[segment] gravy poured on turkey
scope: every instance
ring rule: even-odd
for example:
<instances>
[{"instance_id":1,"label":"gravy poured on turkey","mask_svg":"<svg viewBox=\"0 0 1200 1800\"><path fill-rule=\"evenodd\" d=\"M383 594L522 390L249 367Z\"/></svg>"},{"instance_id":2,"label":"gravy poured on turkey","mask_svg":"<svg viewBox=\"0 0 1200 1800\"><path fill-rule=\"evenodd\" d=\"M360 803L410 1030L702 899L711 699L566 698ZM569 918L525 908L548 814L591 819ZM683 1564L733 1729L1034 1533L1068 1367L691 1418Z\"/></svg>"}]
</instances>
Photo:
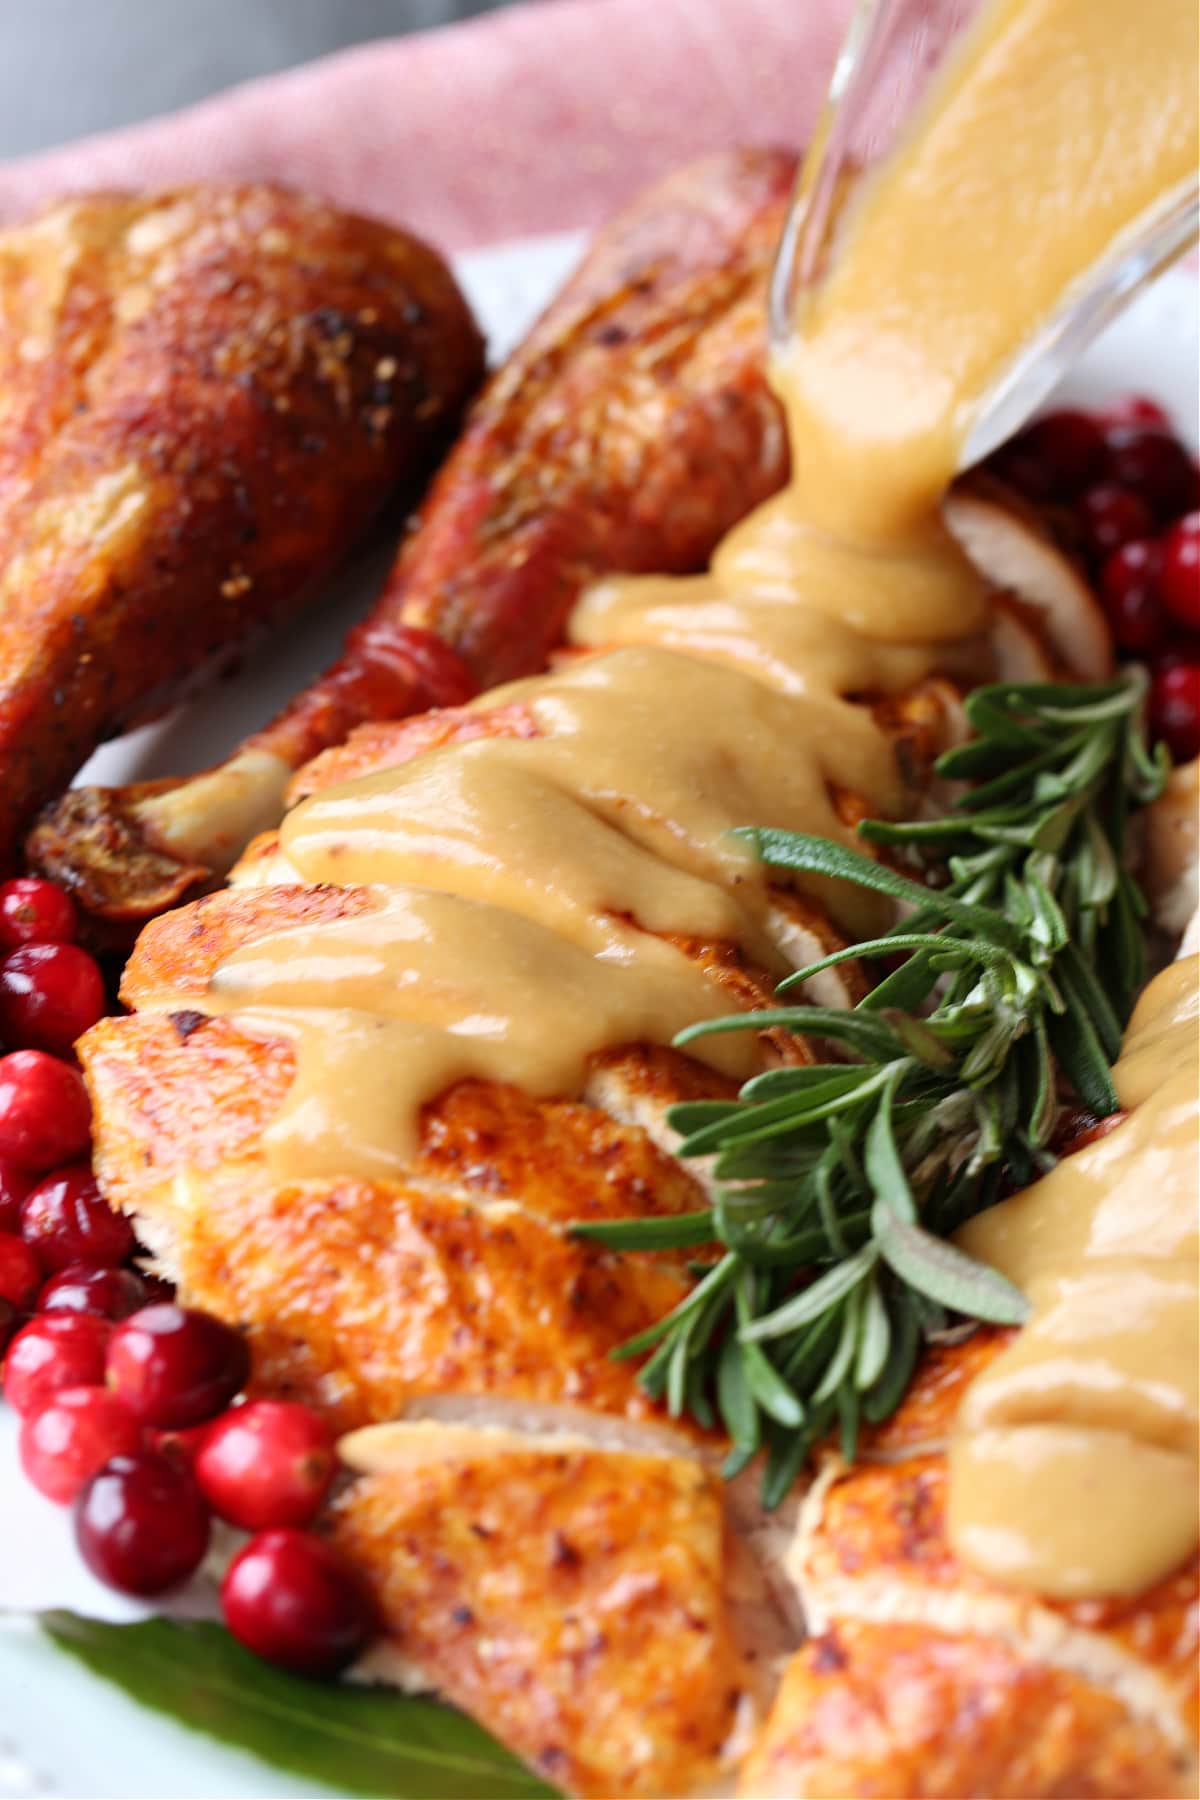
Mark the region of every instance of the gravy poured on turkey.
<instances>
[{"instance_id":1,"label":"gravy poured on turkey","mask_svg":"<svg viewBox=\"0 0 1200 1800\"><path fill-rule=\"evenodd\" d=\"M1191 22L1178 0L992 0L898 149L847 205L831 274L804 302L793 345L772 372L791 424L793 483L728 536L704 577L609 581L584 595L569 626L573 644L607 653L490 695L478 705L521 704L532 722L527 738L457 744L302 802L283 825L282 853L300 881L366 884L377 908L355 919L282 931L225 961L207 996L211 1010L236 1010L244 1027L295 1041L297 1080L266 1145L280 1175L394 1172L412 1156L421 1105L467 1075L514 1081L538 1095L578 1093L591 1055L617 1042L668 1042L683 1023L724 1010L725 1000L668 940L674 937L732 940L768 969L785 965L771 937L765 872L727 836L736 825L770 825L846 839L830 790L850 788L874 814L897 813L905 800L890 741L856 697L895 693L947 667L985 672L989 605L981 582L941 522L940 505L978 405L1021 346L1124 227L1189 178L1196 155ZM1003 1578L1051 1589L1065 1563L1060 1509L1105 1480L1115 1448L1099 1426L1075 1437L1077 1404L1046 1375L1057 1270L1037 1223L1049 1189L1138 1235L1140 1184L1100 1176L1088 1189L1082 1159L978 1224L975 1247L1018 1275L1034 1301L1035 1321L1013 1346L1045 1404L1037 1456L1008 1414L1003 1362L970 1395L955 1460L954 1531L960 1553ZM1094 1354L1120 1404L1119 1448L1132 1445L1152 1486L1156 1455L1195 1457L1194 1424L1162 1443L1164 1413L1137 1373L1148 1362L1175 1396L1185 1388L1177 1333L1158 1329L1150 1307L1127 1333ZM1164 1574L1195 1539L1195 1524L1147 1500L1135 1554L1111 1532L1092 1532L1058 1586L1073 1593L1104 1593ZM755 1049L741 1036L711 1039L696 1052L738 1077L754 1069ZM871 928L873 902L826 887L819 898L849 933ZM1175 1050L1134 1037L1125 1057L1154 1067L1152 1108ZM1002 1491L1007 1550L991 1527ZM1070 1265L1066 1306L1082 1277Z\"/></svg>"}]
</instances>

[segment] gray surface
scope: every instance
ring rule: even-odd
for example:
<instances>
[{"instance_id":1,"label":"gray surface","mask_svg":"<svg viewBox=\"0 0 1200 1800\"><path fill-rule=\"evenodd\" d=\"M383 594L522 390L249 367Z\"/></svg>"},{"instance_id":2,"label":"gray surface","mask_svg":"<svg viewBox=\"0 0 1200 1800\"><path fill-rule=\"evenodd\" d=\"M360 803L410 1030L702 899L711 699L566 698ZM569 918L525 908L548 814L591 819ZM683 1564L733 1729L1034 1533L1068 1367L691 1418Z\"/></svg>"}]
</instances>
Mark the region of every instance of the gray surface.
<instances>
[{"instance_id":1,"label":"gray surface","mask_svg":"<svg viewBox=\"0 0 1200 1800\"><path fill-rule=\"evenodd\" d=\"M507 0L0 0L0 158L15 156L180 107L243 80L305 62L347 45L432 27L496 8Z\"/></svg>"}]
</instances>

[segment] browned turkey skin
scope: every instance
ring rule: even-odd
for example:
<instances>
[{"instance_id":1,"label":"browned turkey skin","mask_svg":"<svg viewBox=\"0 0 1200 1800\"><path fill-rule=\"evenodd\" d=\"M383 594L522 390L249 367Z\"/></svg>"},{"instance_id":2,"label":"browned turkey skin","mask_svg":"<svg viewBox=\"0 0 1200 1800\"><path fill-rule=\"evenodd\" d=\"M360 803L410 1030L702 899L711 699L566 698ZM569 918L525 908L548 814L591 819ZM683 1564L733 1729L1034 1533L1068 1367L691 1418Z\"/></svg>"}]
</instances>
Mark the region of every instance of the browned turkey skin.
<instances>
[{"instance_id":1,"label":"browned turkey skin","mask_svg":"<svg viewBox=\"0 0 1200 1800\"><path fill-rule=\"evenodd\" d=\"M343 1453L361 1477L335 1505L329 1528L372 1579L387 1629L374 1672L431 1686L468 1710L552 1781L582 1795L682 1795L741 1778L745 1794L1140 1796L1188 1791L1194 1723L1194 1569L1133 1603L1065 1606L1001 1593L957 1564L943 1533L944 1439L963 1386L1003 1341L994 1333L928 1356L908 1400L851 1473L829 1464L808 1495L790 1567L813 1637L788 1666L773 1704L775 1660L798 1636L779 1591L774 1548L745 1493L721 1489L711 1436L664 1420L610 1351L688 1292L689 1273L672 1258L610 1254L569 1235L572 1220L670 1215L702 1204L701 1176L671 1159L663 1115L673 1101L729 1092L722 1077L675 1051L639 1043L595 1056L578 1099L539 1100L496 1081L459 1081L422 1110L418 1151L399 1179L275 1177L261 1141L293 1084L294 1047L205 1012L210 976L228 956L287 925L350 917L373 904L362 886L302 886L271 835L244 857L232 886L146 929L125 979L133 1017L99 1025L82 1045L98 1117L101 1178L193 1301L246 1328L263 1388L308 1398L345 1425L383 1426L350 1436ZM492 737L530 738L539 725L520 705L502 701L365 727L300 771L293 792L305 793ZM1060 580L1038 616L1014 624L1020 653L1048 672L1072 645L1104 658L1085 597ZM954 706L944 683L878 709L918 787ZM772 981L729 943L680 942L736 1008L760 1004Z\"/></svg>"},{"instance_id":2,"label":"browned turkey skin","mask_svg":"<svg viewBox=\"0 0 1200 1800\"><path fill-rule=\"evenodd\" d=\"M494 1083L462 1082L424 1111L419 1152L402 1182L312 1179L280 1185L266 1166L261 1138L293 1080L293 1050L204 1013L208 977L230 952L280 927L368 908L363 889L294 886L271 836L244 861L233 886L146 929L125 981L134 1017L97 1026L82 1048L98 1110L101 1178L193 1300L248 1329L263 1389L305 1397L350 1426L402 1417L392 1436L352 1435L344 1453L363 1476L336 1505L331 1529L373 1580L389 1634L370 1665L378 1676L429 1684L470 1711L550 1779L584 1795L680 1795L740 1771L745 1795L1149 1796L1189 1792L1196 1642L1195 1567L1133 1601L1062 1603L1007 1593L959 1565L944 1536L945 1440L964 1387L1005 1342L1000 1332L930 1354L908 1399L851 1472L830 1463L807 1498L789 1568L814 1637L791 1661L772 1704L774 1658L796 1639L771 1575L774 1558L743 1492L724 1493L712 1463L721 1446L664 1420L609 1351L685 1294L687 1275L670 1258L609 1254L570 1238L571 1221L678 1213L703 1203L696 1176L663 1152L662 1116L672 1101L728 1092L721 1079L674 1051L638 1046L596 1057L581 1101L544 1102ZM306 792L494 734L527 736L534 724L505 703L366 729L303 773ZM770 985L726 947L693 945L734 1007L760 1004Z\"/></svg>"},{"instance_id":3,"label":"browned turkey skin","mask_svg":"<svg viewBox=\"0 0 1200 1800\"><path fill-rule=\"evenodd\" d=\"M100 740L162 707L185 678L306 601L392 493L424 476L480 378L483 345L448 268L432 250L404 234L279 188L200 187L146 197L100 194L64 202L0 239L0 859L12 856L37 807L60 791Z\"/></svg>"},{"instance_id":4,"label":"browned turkey skin","mask_svg":"<svg viewBox=\"0 0 1200 1800\"><path fill-rule=\"evenodd\" d=\"M765 380L763 310L766 280L796 165L788 152L746 151L707 157L650 188L601 232L574 277L482 394L367 620L350 635L342 658L225 764L225 780L75 792L47 814L27 845L32 865L68 885L88 912L126 928L214 882L242 847L225 829L226 793L252 821L241 840L279 815L283 776L360 725L458 702L476 689L543 666L582 584L603 572L699 570L727 529L783 483L789 467L782 418Z\"/></svg>"}]
</instances>

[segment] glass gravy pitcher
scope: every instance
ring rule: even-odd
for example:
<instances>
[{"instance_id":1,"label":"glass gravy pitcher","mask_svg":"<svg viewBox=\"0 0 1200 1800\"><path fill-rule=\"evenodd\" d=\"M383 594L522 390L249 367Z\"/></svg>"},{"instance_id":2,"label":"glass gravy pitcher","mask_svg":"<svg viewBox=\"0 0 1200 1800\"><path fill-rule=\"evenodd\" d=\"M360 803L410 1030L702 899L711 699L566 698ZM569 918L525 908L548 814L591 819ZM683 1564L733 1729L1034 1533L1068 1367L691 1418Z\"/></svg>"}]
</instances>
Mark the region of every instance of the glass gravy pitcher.
<instances>
[{"instance_id":1,"label":"glass gravy pitcher","mask_svg":"<svg viewBox=\"0 0 1200 1800\"><path fill-rule=\"evenodd\" d=\"M771 349L778 354L795 337L797 316L806 290L816 286L838 253L838 228L842 210L862 178L883 162L917 112L931 86L991 0L860 0L836 64L828 98L801 170L775 262L768 300ZM964 440L960 467L972 465L1005 440L1036 409L1090 340L1162 270L1196 241L1200 211L1200 183L1195 173L1138 218L1066 292L982 397Z\"/></svg>"}]
</instances>

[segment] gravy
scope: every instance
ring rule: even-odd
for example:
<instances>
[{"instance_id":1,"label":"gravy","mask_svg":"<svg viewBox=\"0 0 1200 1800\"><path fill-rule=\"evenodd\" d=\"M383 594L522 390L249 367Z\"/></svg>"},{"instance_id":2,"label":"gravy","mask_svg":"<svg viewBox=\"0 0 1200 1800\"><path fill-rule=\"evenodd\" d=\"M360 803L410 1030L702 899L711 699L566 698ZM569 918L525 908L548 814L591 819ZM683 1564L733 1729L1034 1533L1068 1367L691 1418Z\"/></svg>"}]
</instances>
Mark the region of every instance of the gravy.
<instances>
[{"instance_id":1,"label":"gravy","mask_svg":"<svg viewBox=\"0 0 1200 1800\"><path fill-rule=\"evenodd\" d=\"M338 1171L369 1176L398 1172L417 1150L419 1107L465 1076L512 1081L541 1096L578 1094L593 1053L628 1042L667 1043L684 1025L728 1011L729 995L669 938L735 943L775 975L789 967L770 932L766 870L730 832L748 820L854 841L830 799L830 783L854 789L879 813L899 810L904 791L887 738L867 712L827 690L779 692L739 669L665 649L632 647L492 692L477 707L522 706L536 735L459 743L307 799L284 822L280 845L289 867L303 882L366 885L379 897L375 910L349 919L281 929L228 956L211 979L206 1006L236 1013L245 1029L290 1038L297 1046L298 1076L264 1146L281 1179ZM815 878L808 886L848 931L876 930L885 922L877 897ZM743 1080L760 1065L751 1033L701 1040L696 1055Z\"/></svg>"},{"instance_id":2,"label":"gravy","mask_svg":"<svg viewBox=\"0 0 1200 1800\"><path fill-rule=\"evenodd\" d=\"M1139 1592L1170 1572L1196 1543L1200 1477L1196 1459L1200 1345L1197 1300L1200 1174L1200 1006L1197 957L1176 962L1149 985L1135 1009L1113 1077L1119 1099L1131 1115L1107 1135L1064 1159L1039 1183L968 1222L957 1241L1021 1286L1033 1308L1030 1321L969 1389L952 1439L949 1523L952 1542L964 1559L998 1579L1062 1597Z\"/></svg>"},{"instance_id":3,"label":"gravy","mask_svg":"<svg viewBox=\"0 0 1200 1800\"><path fill-rule=\"evenodd\" d=\"M847 838L831 794L848 788L872 814L896 814L905 798L890 739L861 698L901 694L936 671L986 674L989 603L980 580L942 524L939 508L976 412L1017 351L1126 227L1191 176L1195 161L1194 18L1180 0L991 0L891 157L846 203L829 274L803 302L793 343L772 370L792 434L793 482L731 533L703 577L607 581L583 596L568 629L573 644L607 653L486 697L478 707L517 703L531 714L530 736L459 743L306 800L284 822L282 855L300 880L368 886L377 905L356 919L279 931L228 958L214 976L207 1004L296 1044L297 1079L265 1147L280 1176L396 1173L413 1153L420 1106L466 1074L518 1082L540 1095L578 1093L592 1053L620 1041L668 1042L679 1027L729 1004L670 938L722 938L776 972L785 962L771 935L763 871L727 834L736 825L768 825ZM1180 1255L1148 1247L1149 1217L1164 1209L1164 1243L1180 1225L1161 1190L1179 1178L1190 1116L1172 1070L1175 1036L1151 1051L1144 1006L1117 1074L1124 1095L1149 1089L1131 1124L972 1228L967 1238L1030 1291L1036 1318L968 1397L953 1459L952 1529L963 1556L992 1572L1054 1592L1102 1592L1144 1584L1195 1541L1194 1406L1178 1353L1196 1306ZM879 922L874 898L818 884L819 899L851 934ZM696 1053L738 1077L754 1067L754 1045L738 1036L709 1040Z\"/></svg>"}]
</instances>

